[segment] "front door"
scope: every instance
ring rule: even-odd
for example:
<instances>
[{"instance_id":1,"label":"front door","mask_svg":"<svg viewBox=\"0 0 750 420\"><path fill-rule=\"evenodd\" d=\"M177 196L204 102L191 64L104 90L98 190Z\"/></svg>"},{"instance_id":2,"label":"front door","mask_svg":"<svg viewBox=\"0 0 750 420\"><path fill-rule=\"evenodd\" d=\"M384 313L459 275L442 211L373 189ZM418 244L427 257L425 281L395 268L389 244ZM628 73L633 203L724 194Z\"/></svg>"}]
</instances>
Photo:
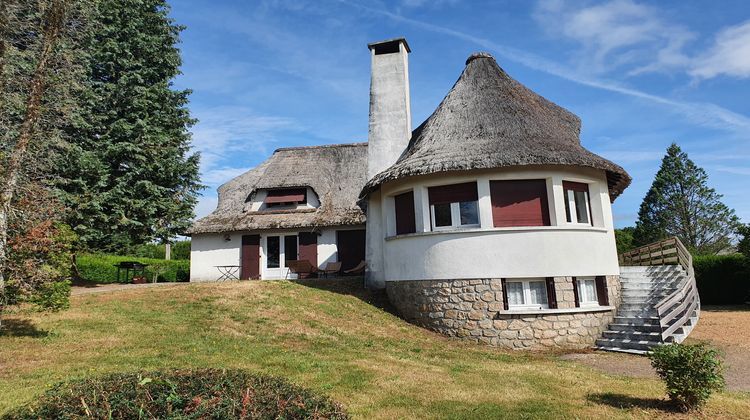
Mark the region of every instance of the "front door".
<instances>
[{"instance_id":1,"label":"front door","mask_svg":"<svg viewBox=\"0 0 750 420\"><path fill-rule=\"evenodd\" d=\"M365 230L341 230L337 232L337 241L338 261L342 263L341 271L350 269L358 265L361 261L365 260Z\"/></svg>"},{"instance_id":2,"label":"front door","mask_svg":"<svg viewBox=\"0 0 750 420\"><path fill-rule=\"evenodd\" d=\"M240 278L243 280L260 278L260 235L242 235L241 258L241 269Z\"/></svg>"}]
</instances>

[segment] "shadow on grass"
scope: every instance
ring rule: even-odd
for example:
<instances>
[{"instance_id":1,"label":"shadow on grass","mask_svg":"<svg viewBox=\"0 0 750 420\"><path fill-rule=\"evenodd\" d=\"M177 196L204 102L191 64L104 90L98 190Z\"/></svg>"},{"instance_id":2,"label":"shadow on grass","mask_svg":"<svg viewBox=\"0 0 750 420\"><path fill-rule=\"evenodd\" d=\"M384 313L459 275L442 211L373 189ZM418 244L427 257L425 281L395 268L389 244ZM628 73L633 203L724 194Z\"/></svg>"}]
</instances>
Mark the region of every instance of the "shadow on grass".
<instances>
[{"instance_id":1,"label":"shadow on grass","mask_svg":"<svg viewBox=\"0 0 750 420\"><path fill-rule=\"evenodd\" d=\"M16 318L5 318L1 320L0 329L0 337L4 336L9 337L21 337L42 338L48 336L48 331L38 329L33 322L29 320Z\"/></svg>"},{"instance_id":2,"label":"shadow on grass","mask_svg":"<svg viewBox=\"0 0 750 420\"><path fill-rule=\"evenodd\" d=\"M701 310L708 312L750 312L750 304L745 304L743 305L701 305Z\"/></svg>"},{"instance_id":3,"label":"shadow on grass","mask_svg":"<svg viewBox=\"0 0 750 420\"><path fill-rule=\"evenodd\" d=\"M587 394L587 400L594 403L621 409L629 409L633 408L644 409L654 409L671 413L677 413L681 411L672 403L668 400L657 398L645 398L635 397L623 394L613 393L608 392L606 393Z\"/></svg>"},{"instance_id":4,"label":"shadow on grass","mask_svg":"<svg viewBox=\"0 0 750 420\"><path fill-rule=\"evenodd\" d=\"M313 279L293 280L297 283L304 286L339 294L353 296L369 304L392 314L396 314L396 311L390 303L384 290L369 290L364 287L364 282L362 277L341 277L339 278L324 279L319 278Z\"/></svg>"}]
</instances>

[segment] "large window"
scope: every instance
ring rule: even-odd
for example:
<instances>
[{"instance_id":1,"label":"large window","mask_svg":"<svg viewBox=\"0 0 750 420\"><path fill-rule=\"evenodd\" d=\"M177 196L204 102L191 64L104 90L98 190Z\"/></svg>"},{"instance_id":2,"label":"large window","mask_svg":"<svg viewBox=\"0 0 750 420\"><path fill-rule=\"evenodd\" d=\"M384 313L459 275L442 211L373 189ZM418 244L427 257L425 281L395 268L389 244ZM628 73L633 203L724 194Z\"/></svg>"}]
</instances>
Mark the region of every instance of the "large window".
<instances>
[{"instance_id":1,"label":"large window","mask_svg":"<svg viewBox=\"0 0 750 420\"><path fill-rule=\"evenodd\" d=\"M547 196L547 182L543 179L535 180L514 180L490 181L490 187L494 227L550 226L549 208Z\"/></svg>"},{"instance_id":2,"label":"large window","mask_svg":"<svg viewBox=\"0 0 750 420\"><path fill-rule=\"evenodd\" d=\"M570 223L585 224L592 225L589 191L588 184L564 181L563 186L565 197L565 206L567 222Z\"/></svg>"},{"instance_id":3,"label":"large window","mask_svg":"<svg viewBox=\"0 0 750 420\"><path fill-rule=\"evenodd\" d=\"M266 268L280 268L280 236L268 236L266 239Z\"/></svg>"},{"instance_id":4,"label":"large window","mask_svg":"<svg viewBox=\"0 0 750 420\"><path fill-rule=\"evenodd\" d=\"M432 227L433 230L442 230L471 227L479 227L479 221L478 196L476 182L472 182L435 187L428 188Z\"/></svg>"},{"instance_id":5,"label":"large window","mask_svg":"<svg viewBox=\"0 0 750 420\"><path fill-rule=\"evenodd\" d=\"M503 282L505 289L505 297L507 301L507 308L511 310L516 309L545 309L550 307L548 298L547 287L547 281L544 279L525 279L523 280L506 280Z\"/></svg>"},{"instance_id":6,"label":"large window","mask_svg":"<svg viewBox=\"0 0 750 420\"><path fill-rule=\"evenodd\" d=\"M396 233L397 235L417 232L416 231L414 197L413 191L409 191L398 195L394 197L396 220Z\"/></svg>"}]
</instances>

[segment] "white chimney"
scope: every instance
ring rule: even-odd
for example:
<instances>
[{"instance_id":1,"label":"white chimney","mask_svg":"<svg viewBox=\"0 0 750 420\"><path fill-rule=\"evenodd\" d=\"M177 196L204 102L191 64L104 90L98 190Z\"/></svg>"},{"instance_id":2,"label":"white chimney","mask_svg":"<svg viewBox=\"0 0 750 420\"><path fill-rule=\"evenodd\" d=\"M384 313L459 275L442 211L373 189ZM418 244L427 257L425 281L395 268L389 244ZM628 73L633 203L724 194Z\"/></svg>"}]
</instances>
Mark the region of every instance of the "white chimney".
<instances>
[{"instance_id":1,"label":"white chimney","mask_svg":"<svg viewBox=\"0 0 750 420\"><path fill-rule=\"evenodd\" d=\"M368 44L372 59L369 123L368 150L368 179L391 166L399 158L406 148L411 136L411 118L409 88L408 61L409 46L404 38L397 38Z\"/></svg>"}]
</instances>

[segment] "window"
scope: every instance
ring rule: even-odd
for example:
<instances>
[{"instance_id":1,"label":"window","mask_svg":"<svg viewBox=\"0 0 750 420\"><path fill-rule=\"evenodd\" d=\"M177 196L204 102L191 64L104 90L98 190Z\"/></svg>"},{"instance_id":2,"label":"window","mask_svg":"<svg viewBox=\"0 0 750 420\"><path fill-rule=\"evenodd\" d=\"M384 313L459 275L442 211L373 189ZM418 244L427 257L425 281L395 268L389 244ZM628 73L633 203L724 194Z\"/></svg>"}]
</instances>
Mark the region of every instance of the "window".
<instances>
[{"instance_id":1,"label":"window","mask_svg":"<svg viewBox=\"0 0 750 420\"><path fill-rule=\"evenodd\" d=\"M280 236L268 236L266 239L266 260L267 268L280 268Z\"/></svg>"},{"instance_id":2,"label":"window","mask_svg":"<svg viewBox=\"0 0 750 420\"><path fill-rule=\"evenodd\" d=\"M298 239L296 235L290 235L284 237L284 256L285 266L288 266L287 262L291 260L298 260Z\"/></svg>"},{"instance_id":3,"label":"window","mask_svg":"<svg viewBox=\"0 0 750 420\"><path fill-rule=\"evenodd\" d=\"M505 297L507 301L507 308L511 310L516 309L545 309L549 307L547 288L548 288L546 279L530 279L526 280L507 280L503 282L504 286Z\"/></svg>"},{"instance_id":4,"label":"window","mask_svg":"<svg viewBox=\"0 0 750 420\"><path fill-rule=\"evenodd\" d=\"M397 195L394 198L396 218L396 234L398 235L416 232L415 216L414 195L413 190L405 193Z\"/></svg>"},{"instance_id":5,"label":"window","mask_svg":"<svg viewBox=\"0 0 750 420\"><path fill-rule=\"evenodd\" d=\"M565 206L567 223L589 224L593 224L591 220L591 210L589 198L589 189L588 184L564 181L563 186L565 197Z\"/></svg>"},{"instance_id":6,"label":"window","mask_svg":"<svg viewBox=\"0 0 750 420\"><path fill-rule=\"evenodd\" d=\"M543 179L535 180L507 180L490 182L490 188L492 207L494 227L507 227L546 226L550 225L549 207L547 196L547 182Z\"/></svg>"},{"instance_id":7,"label":"window","mask_svg":"<svg viewBox=\"0 0 750 420\"><path fill-rule=\"evenodd\" d=\"M597 291L596 279L593 277L580 277L576 279L576 284L579 306L599 306Z\"/></svg>"},{"instance_id":8,"label":"window","mask_svg":"<svg viewBox=\"0 0 750 420\"><path fill-rule=\"evenodd\" d=\"M479 225L478 195L476 182L458 184L436 187L430 187L428 190L432 224L433 230L441 230L465 227L475 227Z\"/></svg>"},{"instance_id":9,"label":"window","mask_svg":"<svg viewBox=\"0 0 750 420\"><path fill-rule=\"evenodd\" d=\"M282 189L268 190L264 203L268 209L269 208L290 205L303 204L307 202L307 188L291 188L289 189Z\"/></svg>"}]
</instances>

